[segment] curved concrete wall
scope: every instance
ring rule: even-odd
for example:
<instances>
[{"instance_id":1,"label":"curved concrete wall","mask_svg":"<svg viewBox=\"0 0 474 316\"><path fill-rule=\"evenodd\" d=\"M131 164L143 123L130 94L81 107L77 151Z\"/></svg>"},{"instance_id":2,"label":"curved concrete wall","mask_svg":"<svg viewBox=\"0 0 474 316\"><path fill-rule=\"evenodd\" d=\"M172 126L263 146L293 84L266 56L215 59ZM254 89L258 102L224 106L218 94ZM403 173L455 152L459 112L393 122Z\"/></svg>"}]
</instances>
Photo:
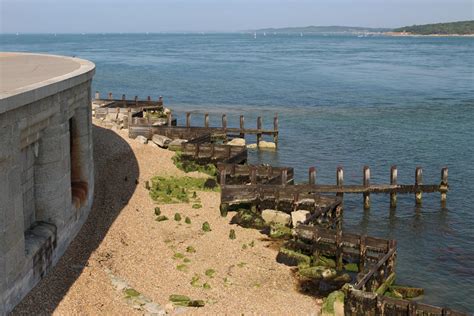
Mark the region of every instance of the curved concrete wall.
<instances>
[{"instance_id":1,"label":"curved concrete wall","mask_svg":"<svg viewBox=\"0 0 474 316\"><path fill-rule=\"evenodd\" d=\"M59 56L17 53L0 53L0 316L10 312L60 258L85 221L91 208L94 190L91 109L91 82L96 66L89 61Z\"/></svg>"}]
</instances>

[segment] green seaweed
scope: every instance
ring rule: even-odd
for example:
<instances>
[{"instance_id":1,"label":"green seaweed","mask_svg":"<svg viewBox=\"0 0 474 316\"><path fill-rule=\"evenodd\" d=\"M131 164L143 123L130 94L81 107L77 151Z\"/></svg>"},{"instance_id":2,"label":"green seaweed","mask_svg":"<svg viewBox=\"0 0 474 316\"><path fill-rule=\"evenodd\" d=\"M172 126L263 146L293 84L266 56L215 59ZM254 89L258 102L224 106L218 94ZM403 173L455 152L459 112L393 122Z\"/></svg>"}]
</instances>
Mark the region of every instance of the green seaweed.
<instances>
[{"instance_id":1,"label":"green seaweed","mask_svg":"<svg viewBox=\"0 0 474 316\"><path fill-rule=\"evenodd\" d=\"M141 293L132 288L128 288L124 290L124 292L126 296L126 298L131 298L138 297L140 294Z\"/></svg>"},{"instance_id":2,"label":"green seaweed","mask_svg":"<svg viewBox=\"0 0 474 316\"><path fill-rule=\"evenodd\" d=\"M173 259L183 259L185 256L181 253L176 253L173 255Z\"/></svg>"},{"instance_id":3,"label":"green seaweed","mask_svg":"<svg viewBox=\"0 0 474 316\"><path fill-rule=\"evenodd\" d=\"M161 215L161 211L160 207L155 207L154 212L156 216L157 216Z\"/></svg>"},{"instance_id":4,"label":"green seaweed","mask_svg":"<svg viewBox=\"0 0 474 316\"><path fill-rule=\"evenodd\" d=\"M202 208L202 205L198 203L196 203L192 205L193 210L194 209L198 209Z\"/></svg>"},{"instance_id":5,"label":"green seaweed","mask_svg":"<svg viewBox=\"0 0 474 316\"><path fill-rule=\"evenodd\" d=\"M292 261L290 262L296 265L305 264L303 265L309 266L311 263L311 257L293 250L288 249L284 247L281 247L277 258L277 260L279 256L284 261Z\"/></svg>"},{"instance_id":6,"label":"green seaweed","mask_svg":"<svg viewBox=\"0 0 474 316\"><path fill-rule=\"evenodd\" d=\"M211 230L210 224L207 221L203 223L202 226L202 230L205 232L210 232Z\"/></svg>"},{"instance_id":7,"label":"green seaweed","mask_svg":"<svg viewBox=\"0 0 474 316\"><path fill-rule=\"evenodd\" d=\"M359 272L359 269L357 264L355 263L348 263L344 265L344 269L349 272Z\"/></svg>"},{"instance_id":8,"label":"green seaweed","mask_svg":"<svg viewBox=\"0 0 474 316\"><path fill-rule=\"evenodd\" d=\"M280 239L288 239L292 237L292 229L284 225L278 224L272 224L270 227L270 231L269 235L271 238Z\"/></svg>"},{"instance_id":9,"label":"green seaweed","mask_svg":"<svg viewBox=\"0 0 474 316\"><path fill-rule=\"evenodd\" d=\"M196 251L194 247L193 246L189 246L186 248L186 252L191 253L195 253Z\"/></svg>"},{"instance_id":10,"label":"green seaweed","mask_svg":"<svg viewBox=\"0 0 474 316\"><path fill-rule=\"evenodd\" d=\"M182 177L166 177L156 176L151 179L151 187L149 193L151 198L158 203L170 204L175 203L183 203L196 202L196 199L190 197L195 190L208 191L218 191L218 188L209 188L206 184L209 179L202 178Z\"/></svg>"},{"instance_id":11,"label":"green seaweed","mask_svg":"<svg viewBox=\"0 0 474 316\"><path fill-rule=\"evenodd\" d=\"M205 275L211 278L213 278L215 273L215 270L211 268L212 269L208 269L205 271Z\"/></svg>"},{"instance_id":12,"label":"green seaweed","mask_svg":"<svg viewBox=\"0 0 474 316\"><path fill-rule=\"evenodd\" d=\"M203 288L206 289L211 289L211 288L210 284L206 282L206 283L203 284Z\"/></svg>"},{"instance_id":13,"label":"green seaweed","mask_svg":"<svg viewBox=\"0 0 474 316\"><path fill-rule=\"evenodd\" d=\"M188 266L185 264L180 264L176 266L177 270L185 272L189 271L188 270Z\"/></svg>"},{"instance_id":14,"label":"green seaweed","mask_svg":"<svg viewBox=\"0 0 474 316\"><path fill-rule=\"evenodd\" d=\"M267 227L267 225L259 213L255 211L248 209L244 209L242 208L237 211L237 214L233 216L231 220L231 224L236 224L246 228L249 228L262 229Z\"/></svg>"},{"instance_id":15,"label":"green seaweed","mask_svg":"<svg viewBox=\"0 0 474 316\"><path fill-rule=\"evenodd\" d=\"M200 279L200 276L196 274L192 277L190 284L194 287L200 287L202 286L198 283Z\"/></svg>"},{"instance_id":16,"label":"green seaweed","mask_svg":"<svg viewBox=\"0 0 474 316\"><path fill-rule=\"evenodd\" d=\"M157 216L155 220L159 222L165 221L169 219L164 215L160 215L158 216Z\"/></svg>"},{"instance_id":17,"label":"green seaweed","mask_svg":"<svg viewBox=\"0 0 474 316\"><path fill-rule=\"evenodd\" d=\"M172 158L173 162L177 168L187 173L196 171L204 173L211 176L216 176L217 174L217 169L215 165L214 164L200 165L196 162L183 159L182 155L183 154L179 151L178 150Z\"/></svg>"},{"instance_id":18,"label":"green seaweed","mask_svg":"<svg viewBox=\"0 0 474 316\"><path fill-rule=\"evenodd\" d=\"M323 315L333 315L335 314L334 305L337 301L338 302L344 303L344 292L340 291L335 291L331 293L330 293L327 297L323 299L322 309L321 310Z\"/></svg>"}]
</instances>

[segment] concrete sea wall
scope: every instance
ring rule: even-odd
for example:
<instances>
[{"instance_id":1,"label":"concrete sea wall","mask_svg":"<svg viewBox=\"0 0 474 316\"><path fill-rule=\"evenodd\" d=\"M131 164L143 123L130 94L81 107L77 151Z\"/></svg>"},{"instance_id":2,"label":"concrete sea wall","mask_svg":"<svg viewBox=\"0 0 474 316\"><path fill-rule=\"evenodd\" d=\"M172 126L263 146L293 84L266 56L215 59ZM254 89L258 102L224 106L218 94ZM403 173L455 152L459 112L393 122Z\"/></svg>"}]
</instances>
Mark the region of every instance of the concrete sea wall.
<instances>
[{"instance_id":1,"label":"concrete sea wall","mask_svg":"<svg viewBox=\"0 0 474 316\"><path fill-rule=\"evenodd\" d=\"M85 221L91 208L94 191L91 108L91 82L96 67L93 63L79 59L47 55L12 53L0 53L1 80L0 103L0 315L7 314L58 261Z\"/></svg>"}]
</instances>

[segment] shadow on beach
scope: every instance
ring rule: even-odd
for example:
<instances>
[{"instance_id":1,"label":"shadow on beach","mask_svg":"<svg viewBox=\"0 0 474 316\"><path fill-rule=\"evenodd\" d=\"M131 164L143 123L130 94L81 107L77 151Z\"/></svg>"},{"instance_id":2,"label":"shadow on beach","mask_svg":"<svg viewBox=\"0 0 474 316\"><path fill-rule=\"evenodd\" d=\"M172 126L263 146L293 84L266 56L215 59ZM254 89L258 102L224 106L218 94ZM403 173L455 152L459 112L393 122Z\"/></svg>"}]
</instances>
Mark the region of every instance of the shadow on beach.
<instances>
[{"instance_id":1,"label":"shadow on beach","mask_svg":"<svg viewBox=\"0 0 474 316\"><path fill-rule=\"evenodd\" d=\"M118 135L112 131L95 126L93 127L94 147L95 181L94 203L87 220L74 240L59 261L13 311L11 315L40 314L51 314L83 271L92 253L97 249L115 220L132 196L137 186L135 180L139 178L139 170L138 163L130 146Z\"/></svg>"}]
</instances>

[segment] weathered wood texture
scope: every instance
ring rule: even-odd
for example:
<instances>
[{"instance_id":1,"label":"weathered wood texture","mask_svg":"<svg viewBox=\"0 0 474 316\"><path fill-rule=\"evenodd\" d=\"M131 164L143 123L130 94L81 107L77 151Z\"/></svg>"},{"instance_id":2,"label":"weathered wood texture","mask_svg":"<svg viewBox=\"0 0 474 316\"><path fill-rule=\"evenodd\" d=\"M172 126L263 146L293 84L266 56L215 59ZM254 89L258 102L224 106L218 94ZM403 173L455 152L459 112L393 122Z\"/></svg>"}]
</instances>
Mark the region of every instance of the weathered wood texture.
<instances>
[{"instance_id":1,"label":"weathered wood texture","mask_svg":"<svg viewBox=\"0 0 474 316\"><path fill-rule=\"evenodd\" d=\"M228 164L221 163L217 165L218 169L218 179L221 179L221 172L226 176L221 184L243 185L251 183L256 184L281 184L284 177L284 173L286 172L286 184L292 184L293 182L294 173L293 168L285 167L273 167L269 165L250 165Z\"/></svg>"},{"instance_id":2,"label":"weathered wood texture","mask_svg":"<svg viewBox=\"0 0 474 316\"><path fill-rule=\"evenodd\" d=\"M216 164L220 162L227 163L245 163L247 160L247 149L244 147L225 145L220 145L209 143L197 143L189 142L182 144L182 149L181 158L185 160L191 160L199 164L207 164L211 163Z\"/></svg>"},{"instance_id":3,"label":"weathered wood texture","mask_svg":"<svg viewBox=\"0 0 474 316\"><path fill-rule=\"evenodd\" d=\"M379 294L353 289L348 289L345 294L344 303L344 315L352 316L365 315L405 315L409 316L413 315L434 316L442 316L446 315L459 316L466 316L469 314L446 308L438 307L418 302L387 297Z\"/></svg>"}]
</instances>

